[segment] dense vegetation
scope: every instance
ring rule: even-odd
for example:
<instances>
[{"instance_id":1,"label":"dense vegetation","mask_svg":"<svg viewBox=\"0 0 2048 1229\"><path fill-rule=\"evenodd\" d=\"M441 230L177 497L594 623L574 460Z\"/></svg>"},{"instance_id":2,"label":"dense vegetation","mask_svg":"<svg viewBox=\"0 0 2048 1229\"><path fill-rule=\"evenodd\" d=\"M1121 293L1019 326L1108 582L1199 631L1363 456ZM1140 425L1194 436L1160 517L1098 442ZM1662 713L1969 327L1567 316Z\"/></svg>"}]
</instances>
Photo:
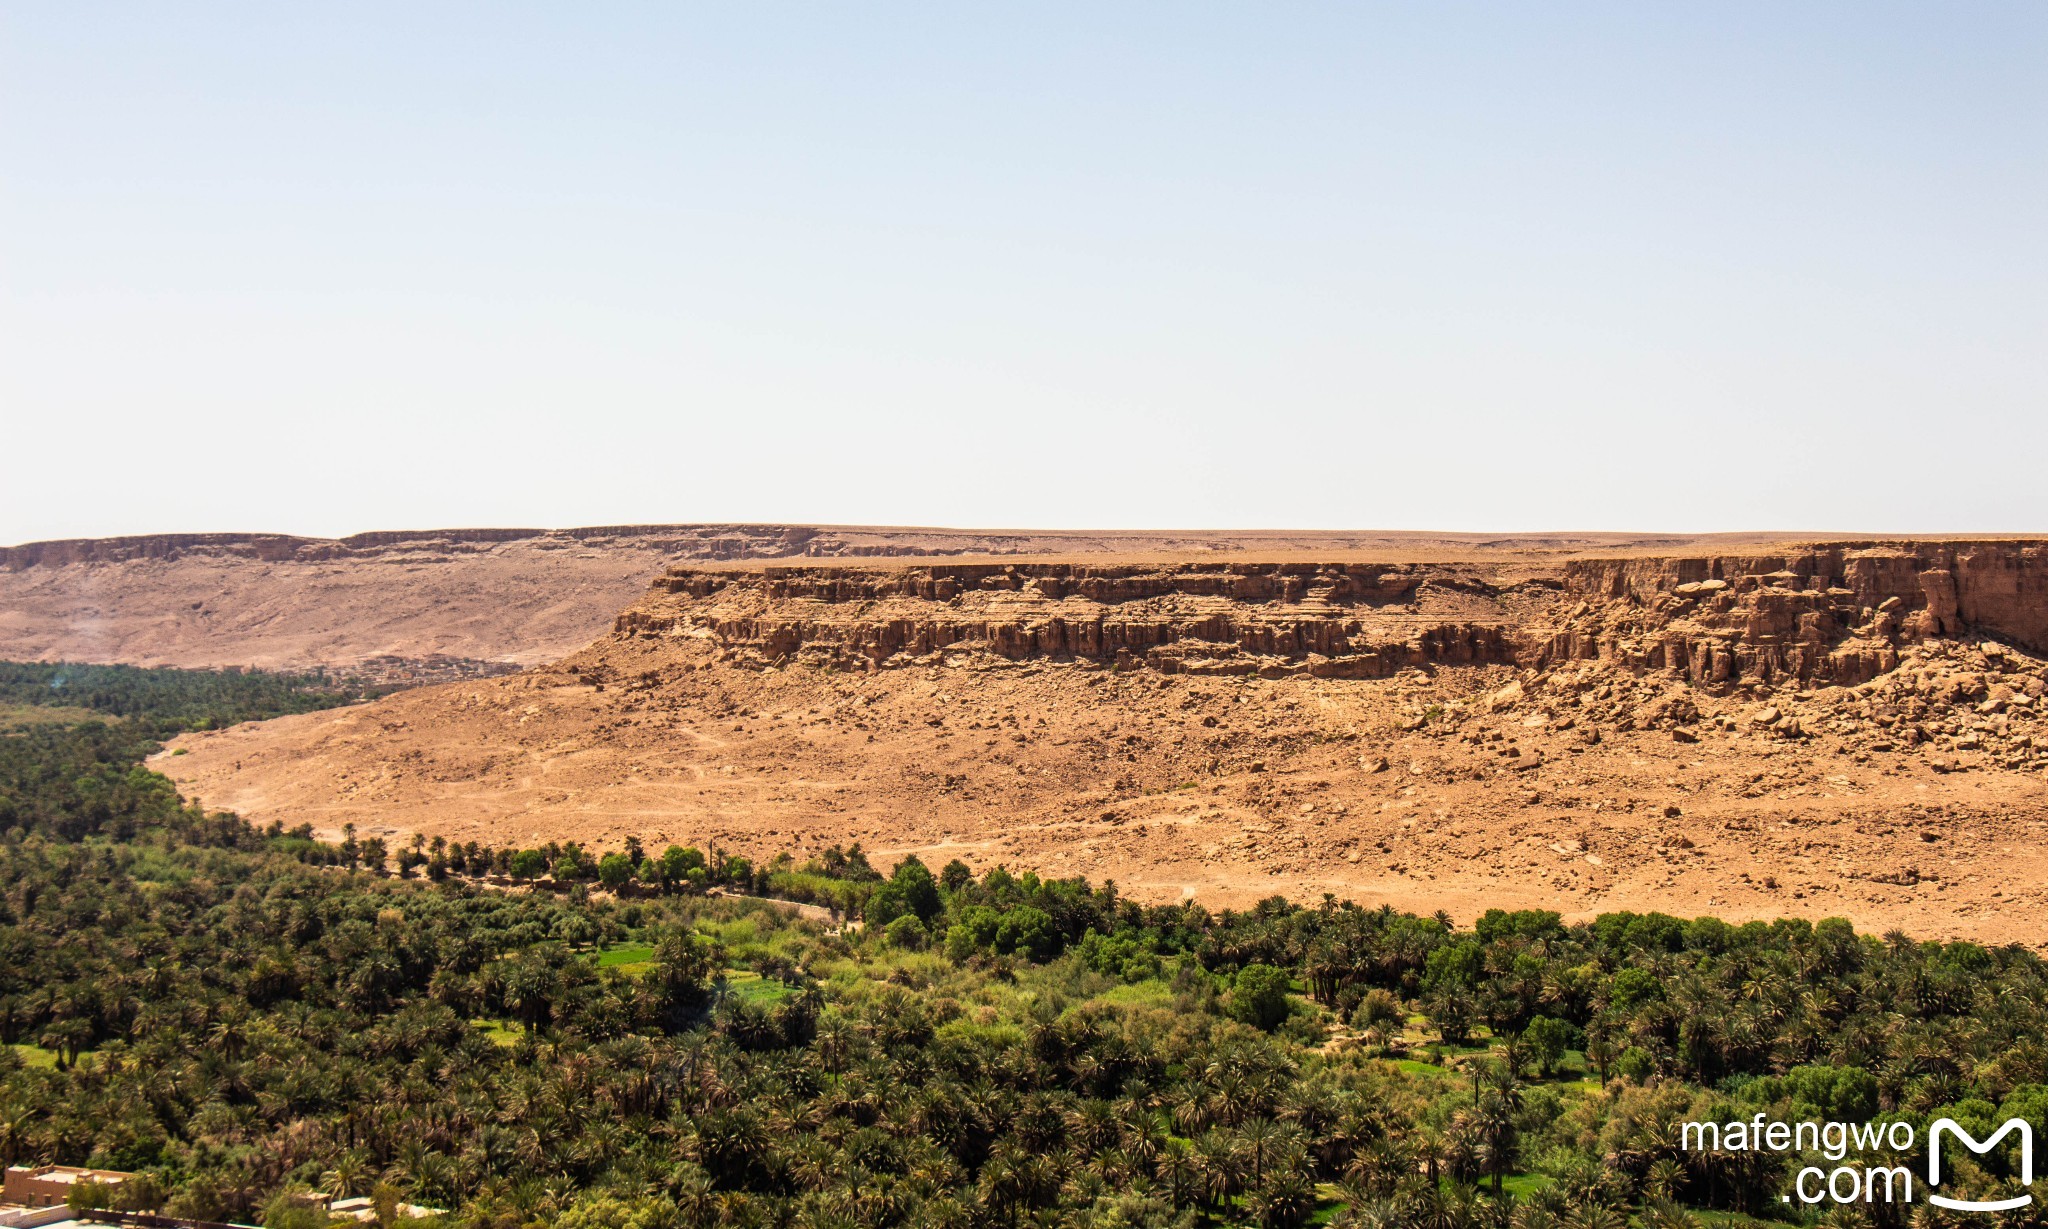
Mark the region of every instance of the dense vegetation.
<instances>
[{"instance_id":1,"label":"dense vegetation","mask_svg":"<svg viewBox=\"0 0 2048 1229\"><path fill-rule=\"evenodd\" d=\"M1689 1119L1902 1119L1918 1128L1945 1114L1979 1130L2018 1114L2048 1139L2043 963L2027 951L1860 936L1839 920L1750 925L1617 913L1574 927L1544 912L1490 913L1474 927L1327 900L1212 914L1197 905L1142 906L1104 885L906 861L883 877L856 848L764 867L696 851L406 849L399 875L352 836L337 845L196 810L138 762L162 722L143 688L119 724L33 725L0 735L0 1163L81 1162L144 1173L118 1199L194 1218L321 1224L290 1192L316 1190L449 1209L448 1222L477 1226L1134 1227L1626 1226L1795 1215L1779 1198L1809 1154L1683 1152L1674 1123ZM773 902L704 894L716 884L821 900L865 925L801 918ZM2001 1189L2016 1177L1999 1155L1954 1161L1975 1189ZM548 890L488 886L500 871ZM1881 1204L1869 1215L1903 1224L1905 1209Z\"/></svg>"},{"instance_id":2,"label":"dense vegetation","mask_svg":"<svg viewBox=\"0 0 2048 1229\"><path fill-rule=\"evenodd\" d=\"M23 705L89 709L100 714L140 721L159 731L211 728L287 714L314 711L359 699L374 692L351 680L334 678L322 673L299 675L233 670L190 670L90 664L0 662L0 707Z\"/></svg>"}]
</instances>

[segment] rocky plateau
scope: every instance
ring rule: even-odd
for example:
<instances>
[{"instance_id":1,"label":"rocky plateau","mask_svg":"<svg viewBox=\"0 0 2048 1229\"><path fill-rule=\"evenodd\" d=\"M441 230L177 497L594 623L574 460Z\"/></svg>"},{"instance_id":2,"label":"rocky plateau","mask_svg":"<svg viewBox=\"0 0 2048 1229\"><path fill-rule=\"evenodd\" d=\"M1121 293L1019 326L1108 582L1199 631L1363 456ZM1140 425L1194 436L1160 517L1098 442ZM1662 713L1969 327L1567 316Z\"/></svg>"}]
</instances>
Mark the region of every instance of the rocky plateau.
<instances>
[{"instance_id":1,"label":"rocky plateau","mask_svg":"<svg viewBox=\"0 0 2048 1229\"><path fill-rule=\"evenodd\" d=\"M279 534L179 534L40 542L0 548L0 659L210 667L331 668L397 683L446 680L555 660L588 644L669 564L685 561L1033 556L1051 554L1381 552L1409 558L1434 557L1431 552L1517 554L1754 540L1739 534L1706 539L1653 535L1591 534L1499 536L1389 532L1066 532L753 524L597 526L558 530L510 528L372 532L332 540Z\"/></svg>"},{"instance_id":2,"label":"rocky plateau","mask_svg":"<svg viewBox=\"0 0 2048 1229\"><path fill-rule=\"evenodd\" d=\"M1620 908L1745 918L1846 915L1864 929L2048 946L2048 719L2048 542L2014 540L1709 543L1670 552L1627 542L1507 547L1440 541L1344 550L1043 552L1039 555L669 562L587 647L515 675L426 686L365 705L186 737L157 763L191 793L254 818L492 842L715 843L763 858L857 840L876 852L1109 878L1139 896L1241 906L1271 893L1326 893L1468 918L1486 907L1548 907L1576 916Z\"/></svg>"}]
</instances>

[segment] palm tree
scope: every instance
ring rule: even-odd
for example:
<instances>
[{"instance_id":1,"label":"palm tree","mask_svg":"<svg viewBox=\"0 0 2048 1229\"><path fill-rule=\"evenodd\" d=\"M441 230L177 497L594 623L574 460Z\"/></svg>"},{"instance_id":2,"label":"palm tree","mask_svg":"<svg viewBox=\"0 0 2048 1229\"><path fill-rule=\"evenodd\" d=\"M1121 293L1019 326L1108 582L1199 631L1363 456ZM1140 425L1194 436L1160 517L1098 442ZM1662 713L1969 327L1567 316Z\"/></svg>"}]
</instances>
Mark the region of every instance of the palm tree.
<instances>
[{"instance_id":1,"label":"palm tree","mask_svg":"<svg viewBox=\"0 0 2048 1229\"><path fill-rule=\"evenodd\" d=\"M1653 1162L1646 1172L1644 1181L1645 1189L1653 1198L1674 1198L1685 1177L1684 1167L1676 1160L1666 1157Z\"/></svg>"},{"instance_id":2,"label":"palm tree","mask_svg":"<svg viewBox=\"0 0 2048 1229\"><path fill-rule=\"evenodd\" d=\"M1330 1223L1333 1229L1409 1229L1413 1223L1398 1202L1392 1198L1362 1197L1348 1204Z\"/></svg>"},{"instance_id":3,"label":"palm tree","mask_svg":"<svg viewBox=\"0 0 2048 1229\"><path fill-rule=\"evenodd\" d=\"M1199 1134L1217 1121L1217 1115L1213 1111L1209 1098L1199 1086L1190 1086L1183 1098L1174 1105L1171 1116L1175 1129L1183 1136L1192 1137Z\"/></svg>"},{"instance_id":4,"label":"palm tree","mask_svg":"<svg viewBox=\"0 0 2048 1229\"><path fill-rule=\"evenodd\" d=\"M1121 1125L1121 1146L1134 1157L1149 1162L1158 1156L1168 1137L1154 1112L1139 1099L1128 1098L1117 1103L1113 1110Z\"/></svg>"},{"instance_id":5,"label":"palm tree","mask_svg":"<svg viewBox=\"0 0 2048 1229\"><path fill-rule=\"evenodd\" d=\"M1292 1142L1276 1123L1266 1118L1255 1118L1236 1130L1236 1149L1248 1172L1250 1184L1254 1186L1262 1184L1277 1157Z\"/></svg>"},{"instance_id":6,"label":"palm tree","mask_svg":"<svg viewBox=\"0 0 2048 1229\"><path fill-rule=\"evenodd\" d=\"M1504 1098L1496 1094L1489 1094L1482 1097L1475 1109L1473 1124L1475 1130L1476 1158L1491 1178L1494 1194L1498 1197L1503 1191L1505 1174L1512 1166L1519 1142L1514 1113Z\"/></svg>"},{"instance_id":7,"label":"palm tree","mask_svg":"<svg viewBox=\"0 0 2048 1229\"><path fill-rule=\"evenodd\" d=\"M0 1166L13 1166L21 1155L29 1136L31 1124L40 1114L31 1107L19 1105L0 1118Z\"/></svg>"},{"instance_id":8,"label":"palm tree","mask_svg":"<svg viewBox=\"0 0 2048 1229\"><path fill-rule=\"evenodd\" d=\"M1196 1142L1193 1161L1200 1178L1203 1193L1212 1204L1221 1205L1240 1190L1241 1162L1239 1151L1234 1141L1220 1129L1212 1129Z\"/></svg>"},{"instance_id":9,"label":"palm tree","mask_svg":"<svg viewBox=\"0 0 2048 1229\"><path fill-rule=\"evenodd\" d=\"M56 1019L41 1032L37 1040L41 1047L56 1052L58 1070L67 1070L76 1065L80 1054L93 1037L91 1027L85 1020L74 1017Z\"/></svg>"},{"instance_id":10,"label":"palm tree","mask_svg":"<svg viewBox=\"0 0 2048 1229\"><path fill-rule=\"evenodd\" d=\"M1522 1100L1515 1069L1509 1064L1488 1064L1481 1077L1480 1094L1474 1106L1473 1125L1476 1131L1479 1159L1491 1176L1495 1196L1502 1194L1505 1172L1512 1167L1519 1140L1517 1122Z\"/></svg>"},{"instance_id":11,"label":"palm tree","mask_svg":"<svg viewBox=\"0 0 2048 1229\"><path fill-rule=\"evenodd\" d=\"M1646 1201L1641 1219L1644 1229L1696 1229L1698 1220L1681 1205L1665 1196L1653 1196Z\"/></svg>"},{"instance_id":12,"label":"palm tree","mask_svg":"<svg viewBox=\"0 0 2048 1229\"><path fill-rule=\"evenodd\" d=\"M248 1020L238 1017L226 1017L217 1022L210 1031L207 1038L209 1045L220 1053L230 1063L239 1062L249 1046Z\"/></svg>"},{"instance_id":13,"label":"palm tree","mask_svg":"<svg viewBox=\"0 0 2048 1229\"><path fill-rule=\"evenodd\" d=\"M1206 1174L1193 1149L1181 1139L1167 1139L1154 1162L1154 1174L1173 1206L1178 1209L1190 1208L1199 1200L1206 1184Z\"/></svg>"},{"instance_id":14,"label":"palm tree","mask_svg":"<svg viewBox=\"0 0 2048 1229\"><path fill-rule=\"evenodd\" d=\"M1263 1229L1294 1229L1306 1222L1315 1209L1316 1200L1313 1186L1305 1176L1299 1173L1285 1173L1276 1176L1274 1180L1253 1191L1247 1200L1247 1209Z\"/></svg>"},{"instance_id":15,"label":"palm tree","mask_svg":"<svg viewBox=\"0 0 2048 1229\"><path fill-rule=\"evenodd\" d=\"M351 1149L341 1154L322 1176L322 1183L331 1193L344 1198L362 1195L368 1190L375 1174L361 1150Z\"/></svg>"},{"instance_id":16,"label":"palm tree","mask_svg":"<svg viewBox=\"0 0 2048 1229\"><path fill-rule=\"evenodd\" d=\"M1470 1107L1454 1114L1443 1136L1441 1145L1438 1150L1445 1172L1454 1183L1468 1183L1485 1169L1476 1111Z\"/></svg>"},{"instance_id":17,"label":"palm tree","mask_svg":"<svg viewBox=\"0 0 2048 1229\"><path fill-rule=\"evenodd\" d=\"M1074 1148L1083 1156L1091 1157L1114 1145L1122 1135L1121 1126L1108 1103L1100 1100L1088 1100L1079 1103L1067 1111L1064 1117L1067 1136Z\"/></svg>"}]
</instances>

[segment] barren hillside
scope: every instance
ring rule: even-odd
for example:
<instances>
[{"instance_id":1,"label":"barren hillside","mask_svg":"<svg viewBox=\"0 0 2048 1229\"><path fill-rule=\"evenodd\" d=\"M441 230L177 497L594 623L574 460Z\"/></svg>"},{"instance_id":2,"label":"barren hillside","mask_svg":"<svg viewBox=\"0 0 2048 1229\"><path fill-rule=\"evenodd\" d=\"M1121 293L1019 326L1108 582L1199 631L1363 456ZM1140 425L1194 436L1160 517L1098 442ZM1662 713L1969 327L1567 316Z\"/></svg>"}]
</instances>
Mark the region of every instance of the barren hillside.
<instances>
[{"instance_id":1,"label":"barren hillside","mask_svg":"<svg viewBox=\"0 0 2048 1229\"><path fill-rule=\"evenodd\" d=\"M2042 650L2048 647L2048 544L1914 541L1653 554L1640 549L1569 553L1328 552L1320 559L1168 557L675 566L617 620L611 634L550 668L403 693L371 705L191 737L159 763L191 792L252 817L520 844L555 839L715 842L761 855L858 839L879 850L1109 877L1141 896L1242 904L1271 892L1336 894L1466 917L1487 906L1849 916L1864 928L2047 944L2048 758Z\"/></svg>"}]
</instances>

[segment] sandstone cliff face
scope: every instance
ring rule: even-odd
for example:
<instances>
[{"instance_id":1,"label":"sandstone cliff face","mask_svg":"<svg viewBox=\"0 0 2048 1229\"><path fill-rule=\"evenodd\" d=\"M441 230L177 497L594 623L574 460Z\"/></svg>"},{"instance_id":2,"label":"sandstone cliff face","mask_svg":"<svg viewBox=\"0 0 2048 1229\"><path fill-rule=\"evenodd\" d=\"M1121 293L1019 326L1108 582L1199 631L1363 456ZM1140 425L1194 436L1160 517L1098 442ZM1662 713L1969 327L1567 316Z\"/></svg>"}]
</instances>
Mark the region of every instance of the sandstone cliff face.
<instances>
[{"instance_id":1,"label":"sandstone cliff face","mask_svg":"<svg viewBox=\"0 0 2048 1229\"><path fill-rule=\"evenodd\" d=\"M1775 682L1858 684L1897 667L1901 647L1929 640L1984 636L2036 650L2048 648L2048 543L1835 543L1758 553L1442 564L1189 561L1123 564L974 562L887 567L772 565L754 568L674 567L614 627L618 637L694 636L714 640L734 659L762 663L793 661L874 670L968 651L1009 659L1093 659L1169 673L1382 678L1416 666L1506 664L1543 668L1575 659L1607 661L1641 671L1668 671L1704 688Z\"/></svg>"},{"instance_id":2,"label":"sandstone cliff face","mask_svg":"<svg viewBox=\"0 0 2048 1229\"><path fill-rule=\"evenodd\" d=\"M1896 667L1900 644L1977 635L2038 650L2048 647L2048 545L2035 542L1970 542L1966 543L1832 543L1789 552L1662 559L1580 560L1564 565L1565 589L1592 599L1571 611L1538 651L1537 659L1611 658L1639 668L1672 670L1701 685L1726 684L1743 678L1860 683Z\"/></svg>"},{"instance_id":3,"label":"sandstone cliff face","mask_svg":"<svg viewBox=\"0 0 2048 1229\"><path fill-rule=\"evenodd\" d=\"M1564 566L1567 587L1582 594L1653 602L1681 586L1719 579L1736 588L1768 587L1794 591L1843 591L1858 609L1904 608L1920 617L1915 632L1922 636L1956 637L1968 629L2034 646L2048 645L2048 543L2033 541L1973 541L1957 543L1828 543L1792 552L1572 561Z\"/></svg>"},{"instance_id":4,"label":"sandstone cliff face","mask_svg":"<svg viewBox=\"0 0 2048 1229\"><path fill-rule=\"evenodd\" d=\"M656 597L619 617L619 635L702 634L763 661L796 657L841 667L877 668L955 649L985 652L1004 658L1086 658L1144 665L1169 673L1380 678L1409 667L1439 663L1502 664L1513 662L1515 590L1488 578L1497 570L1372 564L1217 563L1159 565L947 564L864 571L844 568L776 567L757 572L677 568L656 584Z\"/></svg>"},{"instance_id":5,"label":"sandstone cliff face","mask_svg":"<svg viewBox=\"0 0 2048 1229\"><path fill-rule=\"evenodd\" d=\"M672 563L730 564L674 573L620 627L691 627L759 659L809 655L863 667L945 651L1122 661L1167 671L1382 676L1419 665L1603 659L1681 673L1705 685L1764 678L1852 681L1889 669L1901 645L1970 635L2048 648L2048 543L2013 541L1787 543L1746 537L1649 538L1627 535L1486 536L1371 532L1019 532L844 526L704 524L394 531L323 540L276 534L197 534L36 543L0 549L0 658L355 669L374 661L530 664L558 659L594 639ZM749 572L744 561L792 561Z\"/></svg>"}]
</instances>

